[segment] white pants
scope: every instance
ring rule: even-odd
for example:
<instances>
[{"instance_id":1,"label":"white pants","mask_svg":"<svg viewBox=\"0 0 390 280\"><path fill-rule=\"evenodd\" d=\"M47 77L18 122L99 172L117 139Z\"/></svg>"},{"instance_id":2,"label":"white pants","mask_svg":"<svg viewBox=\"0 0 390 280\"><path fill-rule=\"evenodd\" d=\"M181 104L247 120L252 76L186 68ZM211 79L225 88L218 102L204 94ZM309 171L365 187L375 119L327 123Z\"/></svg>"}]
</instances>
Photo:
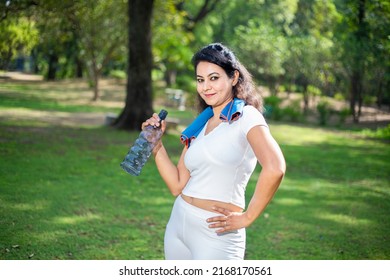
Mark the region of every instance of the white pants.
<instances>
[{"instance_id":1,"label":"white pants","mask_svg":"<svg viewBox=\"0 0 390 280\"><path fill-rule=\"evenodd\" d=\"M244 259L246 240L246 235L245 228L220 234L217 234L215 228L209 228L206 219L219 215L213 212L207 211L192 205L183 200L180 194L176 200L172 210L171 216L166 229L164 242L165 258L168 260L207 260L212 259L219 260L240 259Z\"/></svg>"}]
</instances>

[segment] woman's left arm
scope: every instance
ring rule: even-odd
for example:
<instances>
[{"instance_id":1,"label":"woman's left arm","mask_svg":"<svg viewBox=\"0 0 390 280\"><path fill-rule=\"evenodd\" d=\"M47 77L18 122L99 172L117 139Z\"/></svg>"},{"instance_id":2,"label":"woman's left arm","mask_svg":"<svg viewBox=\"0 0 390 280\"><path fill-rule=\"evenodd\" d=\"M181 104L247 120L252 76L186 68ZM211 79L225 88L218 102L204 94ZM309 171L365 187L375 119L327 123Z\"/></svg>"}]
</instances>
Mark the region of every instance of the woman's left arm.
<instances>
[{"instance_id":1,"label":"woman's left arm","mask_svg":"<svg viewBox=\"0 0 390 280\"><path fill-rule=\"evenodd\" d=\"M284 176L286 169L286 163L282 152L279 146L271 134L268 127L261 126L256 126L250 130L247 136L249 142L262 168L256 186L254 193L246 210L245 214L250 226L264 210L273 197L279 186Z\"/></svg>"},{"instance_id":2,"label":"woman's left arm","mask_svg":"<svg viewBox=\"0 0 390 280\"><path fill-rule=\"evenodd\" d=\"M242 213L234 213L222 208L215 208L215 210L224 215L225 216L214 217L209 219L210 227L215 228L220 228L216 231L220 233L246 227L253 223L260 215L262 213L273 197L279 186L284 176L286 168L285 160L282 152L279 146L271 134L268 127L263 126L255 126L247 133L247 138L262 168L256 186L255 190L246 211Z\"/></svg>"}]
</instances>

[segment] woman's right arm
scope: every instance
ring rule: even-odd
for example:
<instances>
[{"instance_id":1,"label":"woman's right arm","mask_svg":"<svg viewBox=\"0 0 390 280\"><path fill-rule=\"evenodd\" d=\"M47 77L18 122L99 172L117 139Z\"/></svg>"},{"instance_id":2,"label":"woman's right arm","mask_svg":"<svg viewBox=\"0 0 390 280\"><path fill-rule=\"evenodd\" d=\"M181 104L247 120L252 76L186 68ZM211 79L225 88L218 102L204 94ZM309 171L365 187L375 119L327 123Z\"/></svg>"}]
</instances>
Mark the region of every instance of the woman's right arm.
<instances>
[{"instance_id":1,"label":"woman's right arm","mask_svg":"<svg viewBox=\"0 0 390 280\"><path fill-rule=\"evenodd\" d=\"M180 195L183 189L190 178L190 174L188 170L184 164L184 156L187 150L187 147L184 148L178 163L176 167L169 157L169 156L164 146L161 143L161 146L155 154L155 159L156 165L162 178L166 184L172 195L176 196Z\"/></svg>"},{"instance_id":2,"label":"woman's right arm","mask_svg":"<svg viewBox=\"0 0 390 280\"><path fill-rule=\"evenodd\" d=\"M176 167L173 162L172 162L161 140L160 140L158 144L154 149L153 153L155 160L156 165L161 176L171 193L176 196L180 195L183 189L190 178L190 174L184 163L184 157L188 147L184 147L180 158ZM146 125L151 125L160 126L158 114L153 114L153 116L142 124L142 130ZM161 128L164 132L166 128L165 120L161 124Z\"/></svg>"}]
</instances>

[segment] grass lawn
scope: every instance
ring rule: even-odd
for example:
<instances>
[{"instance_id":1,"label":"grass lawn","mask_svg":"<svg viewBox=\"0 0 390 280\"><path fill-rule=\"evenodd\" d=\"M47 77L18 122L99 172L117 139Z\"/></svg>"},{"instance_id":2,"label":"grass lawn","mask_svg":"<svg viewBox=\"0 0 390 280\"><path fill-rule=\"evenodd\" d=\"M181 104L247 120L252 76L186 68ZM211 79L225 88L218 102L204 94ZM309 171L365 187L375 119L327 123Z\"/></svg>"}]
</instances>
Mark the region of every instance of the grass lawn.
<instances>
[{"instance_id":1,"label":"grass lawn","mask_svg":"<svg viewBox=\"0 0 390 280\"><path fill-rule=\"evenodd\" d=\"M163 240L165 228L174 199L169 193L159 176L153 161L149 161L139 177L133 177L125 173L119 166L131 144L139 134L115 130L103 125L56 125L35 119L7 117L3 115L0 119L0 259L16 260L33 259L163 259ZM267 259L290 260L316 259L323 260L390 259L390 144L366 138L361 133L290 124L270 122L271 130L284 152L287 163L287 174L274 199L263 214L247 231L247 259ZM58 83L17 83L7 82L0 84L0 111L23 109L28 111L69 112L120 112L120 103L102 103L91 105L86 101L90 91L82 86L65 85ZM174 161L178 160L182 148L178 133L169 132L164 141ZM247 196L249 201L261 167L257 167L248 186ZM103 98L117 101L124 98L119 92L107 91ZM187 118L192 114L170 110L171 116Z\"/></svg>"}]
</instances>

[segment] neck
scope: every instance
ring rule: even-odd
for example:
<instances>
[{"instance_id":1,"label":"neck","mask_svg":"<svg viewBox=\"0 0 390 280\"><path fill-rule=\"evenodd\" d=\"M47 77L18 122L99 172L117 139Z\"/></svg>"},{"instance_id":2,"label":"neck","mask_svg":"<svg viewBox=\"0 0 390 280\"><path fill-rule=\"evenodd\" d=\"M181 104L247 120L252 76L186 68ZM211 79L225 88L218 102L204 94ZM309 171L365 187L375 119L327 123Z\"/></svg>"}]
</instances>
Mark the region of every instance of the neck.
<instances>
[{"instance_id":1,"label":"neck","mask_svg":"<svg viewBox=\"0 0 390 280\"><path fill-rule=\"evenodd\" d=\"M212 107L214 115L215 118L216 116L219 120L219 117L222 111L226 106L227 104L233 100L233 97L229 98L221 104L220 105L216 105Z\"/></svg>"}]
</instances>

